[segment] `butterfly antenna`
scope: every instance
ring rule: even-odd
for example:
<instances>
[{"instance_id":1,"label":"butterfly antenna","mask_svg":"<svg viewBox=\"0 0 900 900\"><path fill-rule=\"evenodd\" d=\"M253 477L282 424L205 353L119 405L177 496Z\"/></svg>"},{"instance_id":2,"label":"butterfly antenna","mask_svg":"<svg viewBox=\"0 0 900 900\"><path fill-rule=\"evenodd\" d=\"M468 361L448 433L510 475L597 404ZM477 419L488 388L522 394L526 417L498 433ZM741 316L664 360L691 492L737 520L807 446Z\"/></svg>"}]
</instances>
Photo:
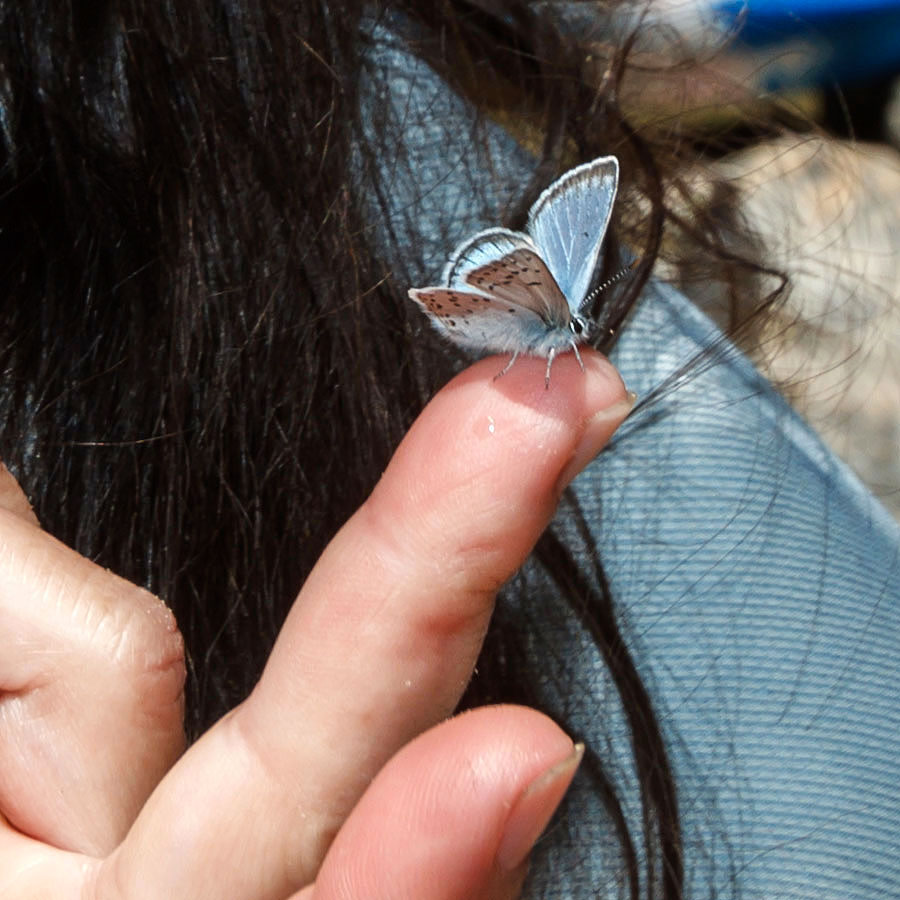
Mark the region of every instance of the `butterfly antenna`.
<instances>
[{"instance_id":1,"label":"butterfly antenna","mask_svg":"<svg viewBox=\"0 0 900 900\"><path fill-rule=\"evenodd\" d=\"M620 280L635 269L640 262L640 258L638 256L626 266L592 290L587 296L581 304L581 308L585 307L601 293L612 285Z\"/></svg>"},{"instance_id":2,"label":"butterfly antenna","mask_svg":"<svg viewBox=\"0 0 900 900\"><path fill-rule=\"evenodd\" d=\"M580 354L576 343L572 340L571 345L578 362L581 368L582 372L584 372L585 368Z\"/></svg>"}]
</instances>

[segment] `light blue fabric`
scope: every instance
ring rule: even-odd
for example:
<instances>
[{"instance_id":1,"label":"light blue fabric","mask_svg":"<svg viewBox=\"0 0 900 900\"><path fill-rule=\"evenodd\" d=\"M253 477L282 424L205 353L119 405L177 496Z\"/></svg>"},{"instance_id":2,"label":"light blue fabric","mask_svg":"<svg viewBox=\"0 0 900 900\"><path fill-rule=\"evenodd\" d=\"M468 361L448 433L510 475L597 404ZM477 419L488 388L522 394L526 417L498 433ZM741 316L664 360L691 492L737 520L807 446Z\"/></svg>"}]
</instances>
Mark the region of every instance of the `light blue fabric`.
<instances>
[{"instance_id":1,"label":"light blue fabric","mask_svg":"<svg viewBox=\"0 0 900 900\"><path fill-rule=\"evenodd\" d=\"M589 521L598 523L597 538L615 596L620 599L629 639L673 737L672 748L684 816L686 845L704 847L704 857L689 864L689 896L706 896L710 879L725 896L736 879L743 897L814 898L900 897L900 530L886 512L733 347L726 346L723 360L691 374L675 390L628 425L582 480L579 491ZM721 339L717 329L678 292L659 286L649 292L612 355L629 386L640 394L650 391L686 362Z\"/></svg>"},{"instance_id":2,"label":"light blue fabric","mask_svg":"<svg viewBox=\"0 0 900 900\"><path fill-rule=\"evenodd\" d=\"M624 331L613 355L629 387L644 396L693 360L695 364L656 402L634 415L612 443L575 485L620 606L623 631L657 704L676 771L685 836L688 895L791 900L869 900L900 897L900 531L883 509L776 394L750 364L687 299L663 285L653 285ZM423 248L422 257L394 259L395 271L418 281L439 271L456 242L478 228L497 224L502 203L528 175L528 157L498 128L479 123L465 103L448 91L428 67L404 52L396 38L379 26L374 33L371 88L389 102L387 119L372 120L372 129L403 132L399 157L380 161L387 202L373 203L373 227L383 246ZM546 705L600 751L619 788L635 835L639 833L639 807L628 736L612 686L593 645L533 570L523 576L536 581L526 607L499 611L524 624L532 667L545 674ZM624 896L622 865L598 799L581 780L564 815L537 850L529 897Z\"/></svg>"}]
</instances>

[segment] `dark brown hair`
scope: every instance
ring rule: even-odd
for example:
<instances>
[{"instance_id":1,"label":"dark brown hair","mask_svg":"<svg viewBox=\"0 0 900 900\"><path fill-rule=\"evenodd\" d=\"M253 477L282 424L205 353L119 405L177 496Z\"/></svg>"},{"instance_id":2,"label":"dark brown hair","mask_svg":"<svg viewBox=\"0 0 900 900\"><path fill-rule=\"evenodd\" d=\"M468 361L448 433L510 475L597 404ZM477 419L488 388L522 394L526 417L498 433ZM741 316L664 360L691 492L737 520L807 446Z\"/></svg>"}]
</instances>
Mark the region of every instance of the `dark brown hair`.
<instances>
[{"instance_id":1,"label":"dark brown hair","mask_svg":"<svg viewBox=\"0 0 900 900\"><path fill-rule=\"evenodd\" d=\"M610 151L619 156L630 202L647 204L648 216L617 211L606 264L615 269L622 240L636 249L641 262L626 288L597 310L608 347L639 294L659 252L666 216L663 156L624 116L617 100L632 37L596 46L589 79L566 31L526 2L288 3L281 0L39 0L5 5L0 18L0 259L2 263L2 455L24 485L45 527L84 554L163 596L175 612L187 642L189 728L196 735L249 692L288 607L329 538L368 494L406 428L456 363L420 321L372 240L360 194L383 200L375 159L395 153L403 136L382 129L373 141L361 123L359 95L363 53L374 22L386 22L441 73L451 90L536 137L533 176L510 201L506 224L519 225L536 194L568 165ZM608 666L628 714L643 808L643 836L630 835L614 783L595 754L587 766L619 836L627 894L680 897L683 868L676 789L653 704L619 632L601 564L588 544L578 552L550 531L537 547L536 562L590 633ZM535 673L517 664L520 633L500 617L467 700L534 700ZM693 242L716 251L716 230L697 226Z\"/></svg>"}]
</instances>

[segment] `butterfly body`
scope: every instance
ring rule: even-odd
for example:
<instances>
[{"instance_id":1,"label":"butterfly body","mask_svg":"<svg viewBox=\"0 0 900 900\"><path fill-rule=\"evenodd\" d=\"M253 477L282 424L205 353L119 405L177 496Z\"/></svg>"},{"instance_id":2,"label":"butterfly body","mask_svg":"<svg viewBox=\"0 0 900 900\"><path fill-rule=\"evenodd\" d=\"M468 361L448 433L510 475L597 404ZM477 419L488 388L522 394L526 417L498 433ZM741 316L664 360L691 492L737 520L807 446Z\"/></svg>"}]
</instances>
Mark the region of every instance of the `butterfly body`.
<instances>
[{"instance_id":1,"label":"butterfly body","mask_svg":"<svg viewBox=\"0 0 900 900\"><path fill-rule=\"evenodd\" d=\"M436 329L459 346L481 352L508 352L513 355L505 372L521 353L548 358L547 383L554 356L566 350L573 349L591 336L592 324L582 311L596 266L615 196L619 167L615 157L604 157L571 170L544 191L530 211L525 233L497 227L477 233L456 248L443 272L441 285L409 290L409 296L426 312Z\"/></svg>"}]
</instances>

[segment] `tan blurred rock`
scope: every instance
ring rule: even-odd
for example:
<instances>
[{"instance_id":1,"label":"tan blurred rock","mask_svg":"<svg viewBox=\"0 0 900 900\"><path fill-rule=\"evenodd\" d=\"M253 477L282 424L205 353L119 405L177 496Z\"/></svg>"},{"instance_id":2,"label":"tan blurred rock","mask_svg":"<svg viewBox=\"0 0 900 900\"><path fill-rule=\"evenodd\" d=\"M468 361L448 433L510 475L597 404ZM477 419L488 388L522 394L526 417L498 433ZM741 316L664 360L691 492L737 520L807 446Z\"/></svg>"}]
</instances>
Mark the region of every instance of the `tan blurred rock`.
<instances>
[{"instance_id":1,"label":"tan blurred rock","mask_svg":"<svg viewBox=\"0 0 900 900\"><path fill-rule=\"evenodd\" d=\"M735 188L739 213L756 233L772 264L790 276L791 288L788 298L745 347L761 368L900 520L900 154L891 148L793 136L747 149L713 165ZM700 301L713 313L723 305L713 286L700 294Z\"/></svg>"}]
</instances>

